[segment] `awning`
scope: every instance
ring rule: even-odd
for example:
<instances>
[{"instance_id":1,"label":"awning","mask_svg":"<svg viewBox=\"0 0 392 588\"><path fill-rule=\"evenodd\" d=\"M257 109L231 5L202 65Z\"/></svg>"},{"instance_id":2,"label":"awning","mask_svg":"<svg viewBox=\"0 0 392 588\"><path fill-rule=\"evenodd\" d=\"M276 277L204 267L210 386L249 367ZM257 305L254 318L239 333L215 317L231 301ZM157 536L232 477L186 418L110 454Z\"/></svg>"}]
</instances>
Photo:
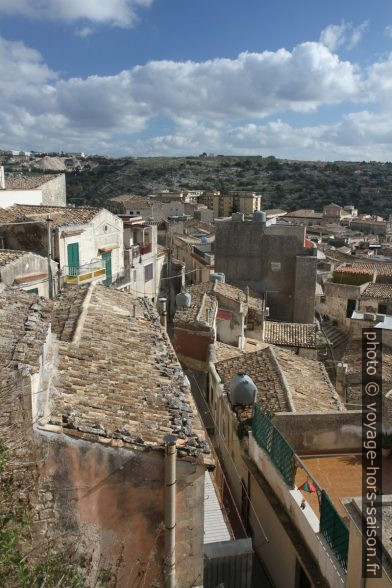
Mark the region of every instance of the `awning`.
<instances>
[{"instance_id":1,"label":"awning","mask_svg":"<svg viewBox=\"0 0 392 588\"><path fill-rule=\"evenodd\" d=\"M38 281L48 277L48 274L44 273L40 274L33 275L20 277L15 279L14 281L18 284L36 281Z\"/></svg>"},{"instance_id":2,"label":"awning","mask_svg":"<svg viewBox=\"0 0 392 588\"><path fill-rule=\"evenodd\" d=\"M113 245L108 245L104 247L100 248L98 248L99 253L104 253L109 252L111 251L119 248L119 245L115 244L111 244Z\"/></svg>"}]
</instances>

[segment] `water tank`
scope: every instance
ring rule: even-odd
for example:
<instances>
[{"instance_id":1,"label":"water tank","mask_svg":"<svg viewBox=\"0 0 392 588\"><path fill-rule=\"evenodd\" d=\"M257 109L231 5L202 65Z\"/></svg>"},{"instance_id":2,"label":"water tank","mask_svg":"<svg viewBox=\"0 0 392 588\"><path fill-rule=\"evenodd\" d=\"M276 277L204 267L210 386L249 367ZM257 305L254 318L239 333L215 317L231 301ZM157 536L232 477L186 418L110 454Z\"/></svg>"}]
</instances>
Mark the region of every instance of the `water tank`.
<instances>
[{"instance_id":1,"label":"water tank","mask_svg":"<svg viewBox=\"0 0 392 588\"><path fill-rule=\"evenodd\" d=\"M252 379L247 375L243 372L238 372L234 377L230 385L230 397L232 405L241 405L246 406L254 403L256 398L257 389Z\"/></svg>"},{"instance_id":2,"label":"water tank","mask_svg":"<svg viewBox=\"0 0 392 588\"><path fill-rule=\"evenodd\" d=\"M210 274L210 281L215 282L215 281L219 281L223 283L225 283L225 275L224 273L216 272Z\"/></svg>"},{"instance_id":3,"label":"water tank","mask_svg":"<svg viewBox=\"0 0 392 588\"><path fill-rule=\"evenodd\" d=\"M208 244L208 237L206 236L202 236L201 239L200 238L202 244Z\"/></svg>"},{"instance_id":4,"label":"water tank","mask_svg":"<svg viewBox=\"0 0 392 588\"><path fill-rule=\"evenodd\" d=\"M253 219L255 222L259 222L265 224L266 224L267 217L266 219L266 213L263 211L256 210L253 214Z\"/></svg>"},{"instance_id":5,"label":"water tank","mask_svg":"<svg viewBox=\"0 0 392 588\"><path fill-rule=\"evenodd\" d=\"M181 292L176 295L176 308L180 310L183 310L190 307L191 303L191 295L187 292Z\"/></svg>"}]
</instances>

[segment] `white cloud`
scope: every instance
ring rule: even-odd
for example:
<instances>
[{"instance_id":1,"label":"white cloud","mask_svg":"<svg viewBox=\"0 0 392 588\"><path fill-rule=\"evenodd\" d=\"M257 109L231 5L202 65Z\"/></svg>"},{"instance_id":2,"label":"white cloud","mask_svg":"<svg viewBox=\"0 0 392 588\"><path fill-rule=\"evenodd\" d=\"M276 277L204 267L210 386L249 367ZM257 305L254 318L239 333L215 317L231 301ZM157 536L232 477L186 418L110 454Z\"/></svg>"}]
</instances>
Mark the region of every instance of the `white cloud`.
<instances>
[{"instance_id":1,"label":"white cloud","mask_svg":"<svg viewBox=\"0 0 392 588\"><path fill-rule=\"evenodd\" d=\"M20 43L8 41L0 37L0 67L3 75L0 90L0 145L10 148L58 150L63 149L143 155L182 154L207 152L273 154L291 158L350 159L390 159L392 140L391 94L392 90L392 55L362 71L348 61L342 61L322 43L302 43L290 51L283 49L274 52L242 53L235 59L218 59L201 62L157 61L109 76L63 79L45 64L39 52ZM282 120L286 112L313 112L319 105L360 103L366 101L362 111L346 115L334 124L296 127ZM172 132L146 140L134 138L157 116L167 118L173 128ZM260 122L267 116L277 118L264 123ZM244 124L250 118L256 122Z\"/></svg>"},{"instance_id":2,"label":"white cloud","mask_svg":"<svg viewBox=\"0 0 392 588\"><path fill-rule=\"evenodd\" d=\"M151 5L153 0L0 0L0 14L21 16L33 19L61 20L67 22L72 22L82 20L86 20L97 23L103 23L121 27L129 27L134 25L137 20L137 10L142 7L147 7Z\"/></svg>"},{"instance_id":3,"label":"white cloud","mask_svg":"<svg viewBox=\"0 0 392 588\"><path fill-rule=\"evenodd\" d=\"M85 38L93 34L93 29L89 27L83 27L75 30L75 35L81 38Z\"/></svg>"},{"instance_id":4,"label":"white cloud","mask_svg":"<svg viewBox=\"0 0 392 588\"><path fill-rule=\"evenodd\" d=\"M384 34L389 37L392 37L392 25L387 25L384 30Z\"/></svg>"},{"instance_id":5,"label":"white cloud","mask_svg":"<svg viewBox=\"0 0 392 588\"><path fill-rule=\"evenodd\" d=\"M360 41L369 24L367 20L355 28L352 23L347 23L343 21L340 25L328 25L321 33L320 38L320 42L332 51L336 51L340 46L345 46L349 49L354 48Z\"/></svg>"}]
</instances>

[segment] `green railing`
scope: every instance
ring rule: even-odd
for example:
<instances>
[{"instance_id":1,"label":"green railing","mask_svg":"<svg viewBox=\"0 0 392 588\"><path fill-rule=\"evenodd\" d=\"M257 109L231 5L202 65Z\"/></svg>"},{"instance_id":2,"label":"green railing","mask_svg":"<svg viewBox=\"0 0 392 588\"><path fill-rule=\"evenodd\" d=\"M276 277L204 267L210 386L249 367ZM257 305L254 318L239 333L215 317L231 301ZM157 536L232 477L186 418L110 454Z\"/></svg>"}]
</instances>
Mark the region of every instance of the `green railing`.
<instances>
[{"instance_id":1,"label":"green railing","mask_svg":"<svg viewBox=\"0 0 392 588\"><path fill-rule=\"evenodd\" d=\"M295 471L294 451L286 440L259 406L256 404L252 421L252 434L259 446L267 452L275 466L281 474L289 487L294 489Z\"/></svg>"},{"instance_id":2,"label":"green railing","mask_svg":"<svg viewBox=\"0 0 392 588\"><path fill-rule=\"evenodd\" d=\"M320 517L320 530L325 539L345 571L347 571L347 561L349 537L349 531L346 524L333 505L326 491L322 490L321 494Z\"/></svg>"}]
</instances>

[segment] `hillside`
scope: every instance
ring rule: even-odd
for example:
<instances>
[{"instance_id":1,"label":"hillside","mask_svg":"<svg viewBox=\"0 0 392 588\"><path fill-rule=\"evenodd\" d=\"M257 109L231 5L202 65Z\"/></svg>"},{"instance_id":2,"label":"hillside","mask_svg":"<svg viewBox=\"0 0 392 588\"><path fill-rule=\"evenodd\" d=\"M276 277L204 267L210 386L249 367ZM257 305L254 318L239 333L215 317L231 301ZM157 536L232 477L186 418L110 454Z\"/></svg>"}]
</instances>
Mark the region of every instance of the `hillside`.
<instances>
[{"instance_id":1,"label":"hillside","mask_svg":"<svg viewBox=\"0 0 392 588\"><path fill-rule=\"evenodd\" d=\"M321 210L322 206L332 201L342 205L353 204L363 212L373 212L383 215L392 214L392 163L364 162L314 162L279 160L273 157L249 156L219 156L205 157L108 158L96 156L83 159L64 160L67 165L67 191L69 201L76 204L103 205L109 197L129 192L145 195L162 189L247 190L259 192L264 196L263 207L292 210L298 208L310 208ZM6 161L6 169L19 168L34 170L35 163L29 160L21 164L14 159Z\"/></svg>"}]
</instances>

